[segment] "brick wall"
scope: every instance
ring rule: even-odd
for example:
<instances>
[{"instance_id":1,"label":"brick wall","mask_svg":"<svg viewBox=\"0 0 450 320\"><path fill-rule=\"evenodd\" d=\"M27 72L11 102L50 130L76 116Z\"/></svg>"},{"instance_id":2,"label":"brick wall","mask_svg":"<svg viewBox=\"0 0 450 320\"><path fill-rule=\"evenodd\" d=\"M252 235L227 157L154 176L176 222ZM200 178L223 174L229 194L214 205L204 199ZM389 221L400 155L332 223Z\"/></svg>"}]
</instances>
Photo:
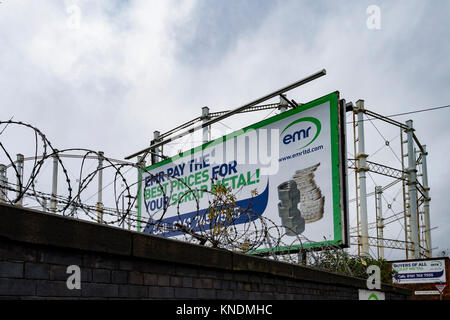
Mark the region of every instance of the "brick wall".
<instances>
[{"instance_id":1,"label":"brick wall","mask_svg":"<svg viewBox=\"0 0 450 320\"><path fill-rule=\"evenodd\" d=\"M150 236L68 218L4 205L0 205L0 298L27 299L67 298L74 299L90 299L94 298L117 299L290 299L358 299L358 288L365 288L365 280L358 279L256 257ZM66 271L69 265L78 265L81 270L81 289L68 290L66 281L70 275ZM387 299L405 299L409 294L408 290L386 285L382 287Z\"/></svg>"}]
</instances>

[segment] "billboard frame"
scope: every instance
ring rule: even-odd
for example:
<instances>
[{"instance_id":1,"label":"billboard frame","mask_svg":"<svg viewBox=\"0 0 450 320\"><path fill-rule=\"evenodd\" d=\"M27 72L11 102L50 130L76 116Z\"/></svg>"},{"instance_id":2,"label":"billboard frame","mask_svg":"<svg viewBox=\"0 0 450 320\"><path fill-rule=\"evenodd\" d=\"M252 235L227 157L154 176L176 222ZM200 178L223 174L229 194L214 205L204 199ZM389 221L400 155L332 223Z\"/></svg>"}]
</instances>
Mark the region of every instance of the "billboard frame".
<instances>
[{"instance_id":1,"label":"billboard frame","mask_svg":"<svg viewBox=\"0 0 450 320\"><path fill-rule=\"evenodd\" d=\"M329 101L330 113L331 151L332 177L332 205L333 211L334 239L330 240L312 243L278 247L271 249L267 248L255 250L247 253L262 255L267 255L271 253L280 254L296 253L305 249L310 250L320 250L322 246L331 245L345 247L349 247L348 212L347 158L346 149L345 106L345 100L340 100L338 90L328 94L307 103L274 116L252 124L233 132L185 151L179 154L146 167L144 170L140 169L138 173L138 210L137 231L141 233L142 183L142 173L148 172L166 164L171 163L175 157L178 159L194 154L205 149L227 141L240 135L251 129L256 130L273 123L323 104Z\"/></svg>"}]
</instances>

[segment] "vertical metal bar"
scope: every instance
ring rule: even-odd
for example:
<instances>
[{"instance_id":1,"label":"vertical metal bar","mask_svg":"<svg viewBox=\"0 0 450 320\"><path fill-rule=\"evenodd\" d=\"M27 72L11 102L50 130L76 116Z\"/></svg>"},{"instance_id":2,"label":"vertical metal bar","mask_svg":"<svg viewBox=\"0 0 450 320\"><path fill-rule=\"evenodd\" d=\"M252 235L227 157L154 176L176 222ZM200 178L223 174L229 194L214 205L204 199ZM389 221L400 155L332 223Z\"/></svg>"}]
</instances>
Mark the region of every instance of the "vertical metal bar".
<instances>
[{"instance_id":1,"label":"vertical metal bar","mask_svg":"<svg viewBox=\"0 0 450 320\"><path fill-rule=\"evenodd\" d=\"M15 204L21 206L22 206L23 202L23 198L22 191L23 185L24 165L24 158L23 154L17 154L17 174L17 197L19 197Z\"/></svg>"},{"instance_id":2,"label":"vertical metal bar","mask_svg":"<svg viewBox=\"0 0 450 320\"><path fill-rule=\"evenodd\" d=\"M160 161L160 158L156 155L159 155L160 151L160 149L158 148L152 148L150 149L151 155L150 154L151 163L152 165ZM158 142L160 138L160 132L156 130L153 133L154 138L151 140L150 145L152 145ZM140 160L142 157L142 155L139 159L138 157L138 164Z\"/></svg>"},{"instance_id":3,"label":"vertical metal bar","mask_svg":"<svg viewBox=\"0 0 450 320\"><path fill-rule=\"evenodd\" d=\"M340 130L339 139L339 143L342 147L341 162L342 169L340 173L340 179L343 183L341 193L341 198L340 200L342 210L343 208L344 219L341 229L345 243L350 244L349 221L349 210L348 195L349 191L348 184L348 164L347 137L347 133L346 114L347 104L345 99L341 99L339 103L339 112L340 116L339 125ZM353 104L350 103L352 111L353 109Z\"/></svg>"},{"instance_id":4,"label":"vertical metal bar","mask_svg":"<svg viewBox=\"0 0 450 320\"><path fill-rule=\"evenodd\" d=\"M308 258L307 251L305 250L300 250L298 253L298 262L301 264L306 266L307 264L307 256Z\"/></svg>"},{"instance_id":5,"label":"vertical metal bar","mask_svg":"<svg viewBox=\"0 0 450 320\"><path fill-rule=\"evenodd\" d=\"M48 199L44 198L42 204L43 212L47 212L47 200Z\"/></svg>"},{"instance_id":6,"label":"vertical metal bar","mask_svg":"<svg viewBox=\"0 0 450 320\"><path fill-rule=\"evenodd\" d=\"M413 254L415 259L420 259L419 234L417 216L417 185L416 187L417 179L416 161L415 156L413 134L413 123L411 119L406 122L408 128L406 129L408 145L408 166L407 170L408 176L408 186L409 206L411 233L411 240L413 244L413 248L414 252Z\"/></svg>"},{"instance_id":7,"label":"vertical metal bar","mask_svg":"<svg viewBox=\"0 0 450 320\"><path fill-rule=\"evenodd\" d=\"M71 211L70 216L75 217L77 213L77 207L73 202Z\"/></svg>"},{"instance_id":8,"label":"vertical metal bar","mask_svg":"<svg viewBox=\"0 0 450 320\"><path fill-rule=\"evenodd\" d=\"M56 198L57 194L58 172L58 150L54 150L53 160L53 164L52 183L52 191L50 203L50 211L52 212L56 212L57 206L57 202Z\"/></svg>"},{"instance_id":9,"label":"vertical metal bar","mask_svg":"<svg viewBox=\"0 0 450 320\"><path fill-rule=\"evenodd\" d=\"M365 172L367 171L366 159L368 155L365 152L364 124L363 118L364 110L364 100L358 100L356 103L356 111L358 119L358 153L356 156L357 162L356 160L357 169L359 173L360 206L361 238L361 255L365 256L369 256L368 229L367 201L366 182L366 176Z\"/></svg>"},{"instance_id":10,"label":"vertical metal bar","mask_svg":"<svg viewBox=\"0 0 450 320\"><path fill-rule=\"evenodd\" d=\"M384 229L384 223L382 211L382 187L380 186L376 186L375 189L376 195L377 211L376 209L377 215L377 225L378 235L379 259L384 259Z\"/></svg>"},{"instance_id":11,"label":"vertical metal bar","mask_svg":"<svg viewBox=\"0 0 450 320\"><path fill-rule=\"evenodd\" d=\"M102 187L103 177L103 164L104 154L101 150L98 153L98 168L97 166L98 174L98 190L97 194L98 198L97 203L97 222L99 223L103 223L103 210L102 195L103 185Z\"/></svg>"},{"instance_id":12,"label":"vertical metal bar","mask_svg":"<svg viewBox=\"0 0 450 320\"><path fill-rule=\"evenodd\" d=\"M155 149L153 148L149 150L150 152L150 164L152 165L156 163L156 157L154 151L155 153ZM150 145L152 145L156 143L156 141L155 140L151 140ZM138 157L138 161L139 163L139 159Z\"/></svg>"},{"instance_id":13,"label":"vertical metal bar","mask_svg":"<svg viewBox=\"0 0 450 320\"><path fill-rule=\"evenodd\" d=\"M428 257L429 258L433 257L432 256L431 230L430 215L429 205L430 203L429 191L430 189L428 184L427 163L427 156L428 154L426 150L426 145L423 145L424 152L422 155L422 182L425 193L424 206L425 231L425 240Z\"/></svg>"},{"instance_id":14,"label":"vertical metal bar","mask_svg":"<svg viewBox=\"0 0 450 320\"><path fill-rule=\"evenodd\" d=\"M207 127L203 127L202 138L203 143L206 143L210 141L211 139L211 135L210 137L211 131L211 126L205 126ZM202 122L205 123L209 121L210 120L209 113L209 107L206 106L202 108Z\"/></svg>"},{"instance_id":15,"label":"vertical metal bar","mask_svg":"<svg viewBox=\"0 0 450 320\"><path fill-rule=\"evenodd\" d=\"M361 245L360 233L359 210L359 193L358 174L357 165L357 161L355 158L355 168L356 166L355 175L355 189L356 217L357 223L356 228L357 226L358 243L357 248L358 246L358 256L360 256L361 252L360 253ZM356 158L357 152L357 139L358 141L357 135L356 128L358 124L356 118L356 113L354 108L353 111L353 130L354 144L353 142L354 150L354 154Z\"/></svg>"},{"instance_id":16,"label":"vertical metal bar","mask_svg":"<svg viewBox=\"0 0 450 320\"><path fill-rule=\"evenodd\" d=\"M121 216L122 218L125 212L124 207L124 196L122 193L122 214L119 213L118 215L118 219L121 219ZM125 228L124 227L124 219L119 223L119 227Z\"/></svg>"},{"instance_id":17,"label":"vertical metal bar","mask_svg":"<svg viewBox=\"0 0 450 320\"><path fill-rule=\"evenodd\" d=\"M1 164L0 165L0 202L2 202L6 203L7 201L7 168L5 165Z\"/></svg>"},{"instance_id":18,"label":"vertical metal bar","mask_svg":"<svg viewBox=\"0 0 450 320\"><path fill-rule=\"evenodd\" d=\"M155 141L159 141L160 133L160 131L155 130L154 133L154 139ZM156 147L154 151L157 155L161 155L161 147ZM156 162L158 162L162 159L160 157L156 157Z\"/></svg>"},{"instance_id":19,"label":"vertical metal bar","mask_svg":"<svg viewBox=\"0 0 450 320\"><path fill-rule=\"evenodd\" d=\"M408 232L409 216L408 218L409 212L409 207L407 199L407 176L402 176L402 184L403 206L404 227L405 239L405 258L409 260L409 245L408 243L410 239L409 238ZM406 172L405 160L404 160L406 156L405 154L404 145L405 142L403 137L404 133L402 128L400 128L400 139L402 170L404 172Z\"/></svg>"},{"instance_id":20,"label":"vertical metal bar","mask_svg":"<svg viewBox=\"0 0 450 320\"><path fill-rule=\"evenodd\" d=\"M425 240L423 236L424 230L423 212L421 212L421 204L419 200L419 197L417 195L417 215L418 233L419 253L419 257L424 256L423 252L420 248L425 248L425 243L424 245ZM415 157L419 154L419 152L415 147L414 149L414 157L416 172L416 181L418 184L418 177L421 176L417 169L420 163L420 155L419 158ZM415 138L414 138L416 145L419 141ZM418 195L418 192L415 193Z\"/></svg>"},{"instance_id":21,"label":"vertical metal bar","mask_svg":"<svg viewBox=\"0 0 450 320\"><path fill-rule=\"evenodd\" d=\"M377 194L378 190L378 186L375 186L375 192L374 190L375 200L375 208L376 226L376 232L377 246L376 244L377 249L378 259L380 259L380 248L382 244L380 241L380 238L378 224L378 205L377 198L378 200Z\"/></svg>"},{"instance_id":22,"label":"vertical metal bar","mask_svg":"<svg viewBox=\"0 0 450 320\"><path fill-rule=\"evenodd\" d=\"M142 178L140 170L146 168L146 164L144 156L137 156L137 168L138 166L137 179L138 183L137 185L138 207L139 209L137 219L137 226L136 230L141 233L141 229L142 211L143 207L141 202L142 196L141 197L142 189ZM130 229L131 213L131 211L130 211L127 218L128 224L128 229Z\"/></svg>"}]
</instances>

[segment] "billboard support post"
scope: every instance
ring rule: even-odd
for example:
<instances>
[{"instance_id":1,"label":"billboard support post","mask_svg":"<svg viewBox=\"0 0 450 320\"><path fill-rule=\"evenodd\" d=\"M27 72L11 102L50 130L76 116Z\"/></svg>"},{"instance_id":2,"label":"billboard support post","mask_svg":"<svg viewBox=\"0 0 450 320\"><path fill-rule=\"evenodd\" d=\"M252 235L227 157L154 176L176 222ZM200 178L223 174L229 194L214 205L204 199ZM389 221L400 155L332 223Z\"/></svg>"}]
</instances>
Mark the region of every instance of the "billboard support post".
<instances>
[{"instance_id":1,"label":"billboard support post","mask_svg":"<svg viewBox=\"0 0 450 320\"><path fill-rule=\"evenodd\" d=\"M418 230L417 207L417 174L415 154L414 147L413 132L414 132L412 120L406 121L407 127L406 131L407 135L407 148L408 166L407 170L408 178L408 190L409 204L410 226L411 241L413 244L413 255L415 259L420 258L419 237Z\"/></svg>"},{"instance_id":2,"label":"billboard support post","mask_svg":"<svg viewBox=\"0 0 450 320\"><path fill-rule=\"evenodd\" d=\"M54 150L53 160L53 164L52 183L52 191L50 203L50 211L52 212L56 212L57 204L56 198L57 192L58 171L58 158L57 154L58 150Z\"/></svg>"},{"instance_id":3,"label":"billboard support post","mask_svg":"<svg viewBox=\"0 0 450 320\"><path fill-rule=\"evenodd\" d=\"M160 160L156 159L159 157L160 153L160 149L156 147L151 149L151 163L154 164ZM151 145L159 141L160 136L160 132L156 130L153 133L153 140L151 141Z\"/></svg>"},{"instance_id":4,"label":"billboard support post","mask_svg":"<svg viewBox=\"0 0 450 320\"><path fill-rule=\"evenodd\" d=\"M384 231L383 233L384 225L382 211L382 195L383 191L381 186L376 186L375 189L376 195L376 199L377 207L376 205L377 219L378 241L378 247L379 259L384 259L384 246L383 242L384 236Z\"/></svg>"},{"instance_id":5,"label":"billboard support post","mask_svg":"<svg viewBox=\"0 0 450 320\"><path fill-rule=\"evenodd\" d=\"M304 264L302 265L307 265L307 259L308 255L307 254L307 250L300 250L298 253L298 259L299 263Z\"/></svg>"},{"instance_id":6,"label":"billboard support post","mask_svg":"<svg viewBox=\"0 0 450 320\"><path fill-rule=\"evenodd\" d=\"M98 196L97 203L97 222L99 223L103 223L103 214L102 193L103 185L102 187L103 175L103 169L102 171L104 153L100 150L98 153L98 169L97 167L98 173L98 189L97 198Z\"/></svg>"},{"instance_id":7,"label":"billboard support post","mask_svg":"<svg viewBox=\"0 0 450 320\"><path fill-rule=\"evenodd\" d=\"M361 236L360 240L361 248L361 255L365 256L369 256L368 228L367 203L366 180L366 176L365 172L367 171L366 159L368 155L365 152L364 123L363 119L364 109L364 100L359 100L356 102L356 106L355 110L357 114L358 120L357 124L358 128L358 153L356 156L357 174L358 172L359 180L360 218L360 231Z\"/></svg>"},{"instance_id":8,"label":"billboard support post","mask_svg":"<svg viewBox=\"0 0 450 320\"><path fill-rule=\"evenodd\" d=\"M207 126L203 128L202 139L204 144L210 141L211 137L211 126ZM209 107L206 106L202 108L202 118L203 118L202 122L205 123L209 120L210 120L209 113Z\"/></svg>"},{"instance_id":9,"label":"billboard support post","mask_svg":"<svg viewBox=\"0 0 450 320\"><path fill-rule=\"evenodd\" d=\"M5 165L1 164L0 165L0 202L6 202L7 196L7 178L6 171L7 167Z\"/></svg>"},{"instance_id":10,"label":"billboard support post","mask_svg":"<svg viewBox=\"0 0 450 320\"><path fill-rule=\"evenodd\" d=\"M16 205L22 206L23 198L23 196L20 196L22 191L23 178L24 164L24 158L23 154L17 154L17 172L18 170L17 177L17 196L20 197L16 203Z\"/></svg>"},{"instance_id":11,"label":"billboard support post","mask_svg":"<svg viewBox=\"0 0 450 320\"><path fill-rule=\"evenodd\" d=\"M121 200L122 204L122 208L121 213L122 214L118 213L118 218L120 222L119 224L119 228L120 227L124 228L124 220L120 218L124 217L123 216L125 211L124 208L124 195L122 195ZM123 221L120 221L121 219Z\"/></svg>"},{"instance_id":12,"label":"billboard support post","mask_svg":"<svg viewBox=\"0 0 450 320\"><path fill-rule=\"evenodd\" d=\"M141 169L146 167L146 165L145 156L137 156L138 181L139 182L141 181ZM142 188L141 183L137 184L137 188L138 200L137 198L138 208L141 204L140 203L140 194L142 190L140 189ZM138 213L137 222L137 231L140 232L141 230L141 217ZM131 222L130 216L128 216L127 218L128 226L129 231ZM131 212L128 213L131 214Z\"/></svg>"},{"instance_id":13,"label":"billboard support post","mask_svg":"<svg viewBox=\"0 0 450 320\"><path fill-rule=\"evenodd\" d=\"M425 237L425 241L427 252L427 257L431 259L432 255L431 230L429 203L430 202L429 191L430 189L428 184L427 163L426 159L428 154L426 150L426 145L423 145L422 162L422 179L425 198L424 201L424 207Z\"/></svg>"}]
</instances>

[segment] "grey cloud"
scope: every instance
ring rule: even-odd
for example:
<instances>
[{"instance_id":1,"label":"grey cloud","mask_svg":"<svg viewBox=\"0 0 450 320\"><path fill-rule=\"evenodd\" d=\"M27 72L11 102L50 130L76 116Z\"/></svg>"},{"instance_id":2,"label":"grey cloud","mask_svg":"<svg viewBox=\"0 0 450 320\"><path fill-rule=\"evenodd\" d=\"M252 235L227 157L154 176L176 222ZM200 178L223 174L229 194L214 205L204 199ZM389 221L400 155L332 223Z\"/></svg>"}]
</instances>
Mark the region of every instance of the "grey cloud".
<instances>
[{"instance_id":1,"label":"grey cloud","mask_svg":"<svg viewBox=\"0 0 450 320\"><path fill-rule=\"evenodd\" d=\"M2 120L10 117L32 123L44 131L58 146L67 147L80 146L104 151L112 157L121 158L148 145L154 130L165 131L200 114L200 108L206 104L214 111L235 107L323 68L327 69L327 76L291 93L292 98L304 102L338 89L348 101L363 98L370 109L383 114L391 114L450 103L449 80L450 29L446 14L450 8L447 1L424 2L420 1L200 1L96 1L51 2L6 1L0 5L0 84L2 88ZM450 172L446 165L450 135L448 128L449 109L396 118L403 121L413 119L419 137L429 148L429 166L432 203L432 224L440 227L433 231L434 246L449 248L448 234L450 223L446 210L450 205L448 196ZM366 7L377 3L381 9L381 30L368 30L366 26ZM66 7L74 2L82 9L82 23L79 30L68 30ZM225 123L235 129L261 119L267 114L237 117ZM382 142L375 132L368 144L373 153ZM386 137L393 137L396 133L387 128Z\"/></svg>"}]
</instances>

